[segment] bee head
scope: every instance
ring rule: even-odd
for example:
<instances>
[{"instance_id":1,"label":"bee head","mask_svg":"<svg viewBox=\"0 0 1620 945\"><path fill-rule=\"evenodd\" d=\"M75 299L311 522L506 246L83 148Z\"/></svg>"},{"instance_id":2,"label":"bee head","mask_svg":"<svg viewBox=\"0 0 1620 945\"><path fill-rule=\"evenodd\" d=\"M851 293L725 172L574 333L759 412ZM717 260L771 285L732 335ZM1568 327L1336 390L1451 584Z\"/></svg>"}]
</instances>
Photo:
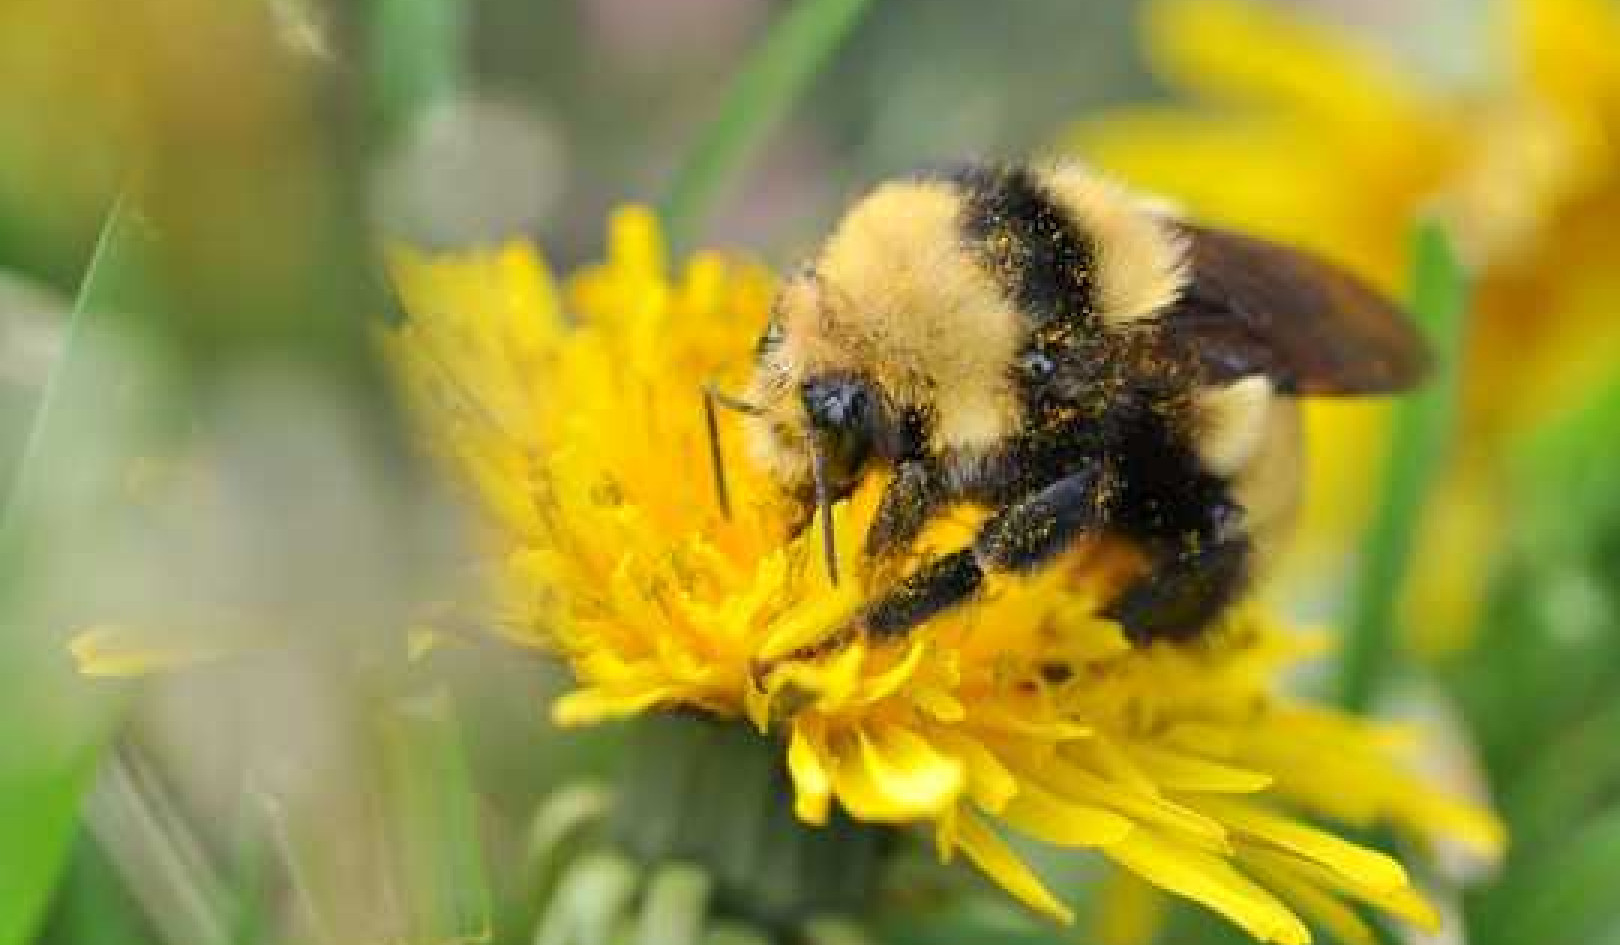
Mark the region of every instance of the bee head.
<instances>
[{"instance_id":1,"label":"bee head","mask_svg":"<svg viewBox=\"0 0 1620 945\"><path fill-rule=\"evenodd\" d=\"M813 464L819 464L823 485L835 500L844 498L857 486L874 455L883 427L881 402L870 383L857 376L833 374L807 378L800 383L798 393L806 421L806 442Z\"/></svg>"},{"instance_id":2,"label":"bee head","mask_svg":"<svg viewBox=\"0 0 1620 945\"><path fill-rule=\"evenodd\" d=\"M844 311L859 304L821 278L813 268L807 268L783 284L769 322L756 342L753 378L746 396L761 409L749 422L752 453L788 492L807 499L812 495L818 471L835 501L852 492L874 460L884 459L890 452L888 395L869 363L870 348L838 330L847 319Z\"/></svg>"},{"instance_id":3,"label":"bee head","mask_svg":"<svg viewBox=\"0 0 1620 945\"><path fill-rule=\"evenodd\" d=\"M812 375L796 382L796 396L783 398L785 410L762 411L754 417L756 453L761 445L775 465L778 478L802 512L790 526L795 533L808 525L812 515L819 511L822 523L823 552L828 576L835 586L838 582L838 563L832 513L833 504L849 496L860 483L871 461L878 455L885 426L880 397L869 381L843 372Z\"/></svg>"}]
</instances>

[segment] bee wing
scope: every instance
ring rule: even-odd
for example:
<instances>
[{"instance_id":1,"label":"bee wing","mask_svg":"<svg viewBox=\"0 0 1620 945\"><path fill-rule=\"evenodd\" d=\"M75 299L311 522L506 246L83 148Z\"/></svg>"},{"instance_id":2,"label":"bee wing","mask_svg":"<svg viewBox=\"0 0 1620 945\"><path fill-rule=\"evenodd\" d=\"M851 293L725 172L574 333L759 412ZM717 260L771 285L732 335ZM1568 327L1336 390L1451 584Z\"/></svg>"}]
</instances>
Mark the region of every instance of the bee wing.
<instances>
[{"instance_id":1,"label":"bee wing","mask_svg":"<svg viewBox=\"0 0 1620 945\"><path fill-rule=\"evenodd\" d=\"M1431 362L1427 347L1413 324L1395 304L1354 275L1309 253L1268 241L1218 229L1180 222L1176 225L1187 238L1191 277L1181 299L1161 317L1170 340L1202 364L1208 383L1225 383L1245 376L1265 375L1284 393L1321 396L1387 393L1412 387L1424 377Z\"/></svg>"}]
</instances>

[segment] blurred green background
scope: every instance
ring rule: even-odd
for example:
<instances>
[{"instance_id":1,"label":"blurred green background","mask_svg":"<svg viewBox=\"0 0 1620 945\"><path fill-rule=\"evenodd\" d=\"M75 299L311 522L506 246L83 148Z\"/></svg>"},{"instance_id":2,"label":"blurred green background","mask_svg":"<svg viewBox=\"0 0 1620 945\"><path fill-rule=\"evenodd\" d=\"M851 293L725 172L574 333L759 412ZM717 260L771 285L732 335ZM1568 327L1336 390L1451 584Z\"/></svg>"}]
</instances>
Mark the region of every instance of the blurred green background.
<instances>
[{"instance_id":1,"label":"blurred green background","mask_svg":"<svg viewBox=\"0 0 1620 945\"><path fill-rule=\"evenodd\" d=\"M606 212L628 201L680 207L684 246L721 244L787 266L810 248L843 204L875 179L932 161L1080 152L1151 186L1173 177L1098 149L1076 125L1106 124L1124 105L1186 102L1186 78L1153 57L1140 4L1021 0L875 0L831 13L802 94L752 107L758 151L730 150L715 122L771 28L807 5L769 0L8 0L0 7L0 942L530 941L555 853L546 827L598 795L554 793L578 777L608 778L622 740L612 731L563 735L543 723L556 669L486 640L409 660L399 630L437 602L457 596L463 532L454 504L415 455L372 349L372 326L391 314L381 249L392 240L437 248L530 236L559 269L597 257ZM1434 513L1415 581L1468 575L1438 610L1405 610L1449 623L1443 648L1411 643L1393 588L1384 609L1381 709L1437 722L1450 740L1436 767L1463 789L1495 797L1516 838L1507 866L1450 902L1469 942L1620 942L1620 377L1608 348L1582 343L1620 319L1619 258L1604 237L1619 206L1620 55L1604 38L1547 28L1520 50L1529 59L1591 64L1545 83L1556 92L1534 114L1590 103L1568 152L1583 161L1519 235L1531 248L1469 258L1479 267L1481 304L1518 313L1519 322L1484 331L1511 352L1552 331L1532 315L1553 304L1540 286L1579 282L1586 328L1538 356L1550 375L1582 363L1580 384L1510 429L1465 405L1456 459L1435 494L1473 496L1474 517ZM1530 2L1316 0L1272 5L1366 50L1412 81L1414 113L1445 100L1433 125L1480 123L1527 65L1502 51L1501 16ZM1304 138L1252 133L1290 62L1311 99L1313 59L1283 49L1228 50L1258 65L1214 98L1198 124L1254 150L1256 173L1318 158L1298 142L1318 133L1310 107L1287 105L1280 123ZM247 656L138 682L85 678L74 672L69 633L89 627L113 641L130 627L163 627L176 651L202 641ZM1404 260L1406 232L1420 211L1467 223L1525 214L1484 201L1480 211L1450 213L1451 195L1427 178L1388 201L1392 221L1346 236L1345 259L1369 242ZM1333 613L1354 584L1364 518L1321 528L1302 606ZM1515 157L1530 130L1469 138L1459 169L1503 165L1504 190L1537 189L1555 161ZM1335 455L1345 502L1377 484L1381 425L1342 434L1366 446ZM1321 126L1400 150L1399 120ZM1537 398L1542 375L1482 374L1502 402L1529 388ZM1173 192L1195 211L1242 223L1239 208ZM1217 940L1223 929L1186 916L1178 941ZM1317 82L1345 93L1355 75L1321 62ZM1298 225L1334 253L1340 246L1304 209ZM1352 203L1361 198L1354 164L1335 172ZM985 932L897 930L915 942ZM1200 137L1185 153L1193 164L1213 151Z\"/></svg>"}]
</instances>

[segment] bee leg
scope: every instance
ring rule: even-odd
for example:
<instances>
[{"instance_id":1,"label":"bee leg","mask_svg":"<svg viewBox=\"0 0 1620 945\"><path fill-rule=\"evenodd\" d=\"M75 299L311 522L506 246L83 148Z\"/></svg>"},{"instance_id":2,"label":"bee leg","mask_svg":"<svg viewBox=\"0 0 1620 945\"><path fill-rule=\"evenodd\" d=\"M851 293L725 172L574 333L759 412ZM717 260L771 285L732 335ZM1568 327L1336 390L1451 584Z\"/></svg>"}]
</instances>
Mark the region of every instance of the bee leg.
<instances>
[{"instance_id":1,"label":"bee leg","mask_svg":"<svg viewBox=\"0 0 1620 945\"><path fill-rule=\"evenodd\" d=\"M981 527L973 545L932 560L868 606L864 620L869 631L879 637L898 635L975 595L988 572L1033 570L1070 546L1080 535L1097 524L1099 517L1096 468L1088 468L1032 493L992 515Z\"/></svg>"},{"instance_id":2,"label":"bee leg","mask_svg":"<svg viewBox=\"0 0 1620 945\"><path fill-rule=\"evenodd\" d=\"M1069 547L1082 535L1100 525L1103 513L1099 491L1100 469L1095 463L1090 465L1024 497L996 512L982 525L974 543L975 554L988 569L1023 573L1035 570Z\"/></svg>"},{"instance_id":3,"label":"bee leg","mask_svg":"<svg viewBox=\"0 0 1620 945\"><path fill-rule=\"evenodd\" d=\"M884 491L865 540L865 554L869 557L886 557L910 545L921 532L943 497L934 479L923 462L915 459L901 462Z\"/></svg>"},{"instance_id":4,"label":"bee leg","mask_svg":"<svg viewBox=\"0 0 1620 945\"><path fill-rule=\"evenodd\" d=\"M896 585L881 597L869 604L863 622L870 633L879 638L901 635L935 615L971 598L982 584L984 573L972 549L961 549L931 561Z\"/></svg>"},{"instance_id":5,"label":"bee leg","mask_svg":"<svg viewBox=\"0 0 1620 945\"><path fill-rule=\"evenodd\" d=\"M1158 640L1185 641L1196 637L1240 597L1247 583L1252 545L1246 535L1235 535L1177 554L1167 555L1124 591L1105 611L1105 615L1119 621L1129 639L1140 646Z\"/></svg>"}]
</instances>

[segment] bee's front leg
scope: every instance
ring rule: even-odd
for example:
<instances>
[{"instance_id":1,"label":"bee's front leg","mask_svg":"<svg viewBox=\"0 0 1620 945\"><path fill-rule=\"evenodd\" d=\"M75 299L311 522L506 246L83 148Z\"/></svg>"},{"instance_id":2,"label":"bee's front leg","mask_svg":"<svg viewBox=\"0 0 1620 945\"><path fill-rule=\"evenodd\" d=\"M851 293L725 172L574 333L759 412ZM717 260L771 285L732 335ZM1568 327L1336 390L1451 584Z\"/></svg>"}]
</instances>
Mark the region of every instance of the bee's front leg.
<instances>
[{"instance_id":1,"label":"bee's front leg","mask_svg":"<svg viewBox=\"0 0 1620 945\"><path fill-rule=\"evenodd\" d=\"M913 459L900 462L885 489L865 538L865 554L873 559L887 557L911 545L919 535L944 498L943 491L927 464L920 460Z\"/></svg>"},{"instance_id":2,"label":"bee's front leg","mask_svg":"<svg viewBox=\"0 0 1620 945\"><path fill-rule=\"evenodd\" d=\"M972 545L932 560L867 606L864 622L871 633L879 637L899 635L938 614L971 598L979 589L986 574L998 571L1022 572L1036 569L1072 545L1081 535L1096 527L1102 519L1098 490L1099 466L1093 463L997 511L981 527Z\"/></svg>"}]
</instances>

